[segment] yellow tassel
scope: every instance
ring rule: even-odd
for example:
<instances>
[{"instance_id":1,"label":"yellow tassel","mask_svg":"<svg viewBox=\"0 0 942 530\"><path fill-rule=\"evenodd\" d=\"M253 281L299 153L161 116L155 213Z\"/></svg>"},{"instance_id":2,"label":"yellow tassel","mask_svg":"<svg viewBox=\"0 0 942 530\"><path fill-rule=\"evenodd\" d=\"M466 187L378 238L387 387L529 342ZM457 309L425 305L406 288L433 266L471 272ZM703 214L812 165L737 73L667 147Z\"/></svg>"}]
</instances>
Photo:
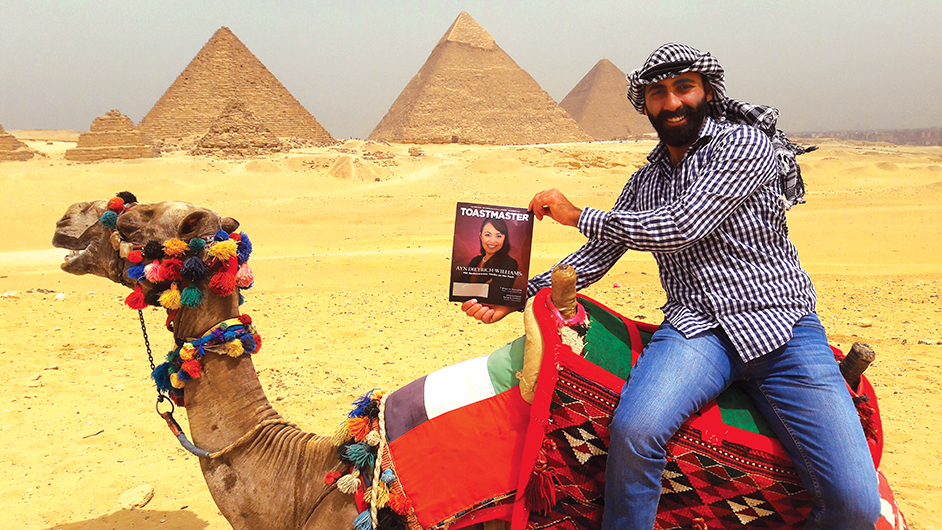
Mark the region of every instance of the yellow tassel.
<instances>
[{"instance_id":1,"label":"yellow tassel","mask_svg":"<svg viewBox=\"0 0 942 530\"><path fill-rule=\"evenodd\" d=\"M233 340L225 344L225 350L228 355L232 357L239 357L244 351L244 346L240 340Z\"/></svg>"},{"instance_id":2,"label":"yellow tassel","mask_svg":"<svg viewBox=\"0 0 942 530\"><path fill-rule=\"evenodd\" d=\"M176 373L172 373L171 375L170 373L170 380L171 384L174 388L181 389L185 386L184 382L180 380Z\"/></svg>"},{"instance_id":3,"label":"yellow tassel","mask_svg":"<svg viewBox=\"0 0 942 530\"><path fill-rule=\"evenodd\" d=\"M171 284L171 288L163 292L159 298L160 304L164 307L171 310L179 309L181 306L180 302L181 298L181 294L177 287L176 282Z\"/></svg>"},{"instance_id":4,"label":"yellow tassel","mask_svg":"<svg viewBox=\"0 0 942 530\"><path fill-rule=\"evenodd\" d=\"M369 432L366 436L365 440L368 445L372 446L378 446L381 440L381 436L378 430L374 430Z\"/></svg>"},{"instance_id":5,"label":"yellow tassel","mask_svg":"<svg viewBox=\"0 0 942 530\"><path fill-rule=\"evenodd\" d=\"M390 492L388 486L380 480L379 482L374 484L371 488L373 497L373 504L378 509L384 508L387 505L390 498Z\"/></svg>"},{"instance_id":6,"label":"yellow tassel","mask_svg":"<svg viewBox=\"0 0 942 530\"><path fill-rule=\"evenodd\" d=\"M348 430L345 421L338 428L332 436L330 441L333 445L338 447L348 440L351 436Z\"/></svg>"},{"instance_id":7,"label":"yellow tassel","mask_svg":"<svg viewBox=\"0 0 942 530\"><path fill-rule=\"evenodd\" d=\"M237 254L237 247L238 243L234 240L230 239L221 242L217 242L206 249L207 253L216 258L222 261L226 261Z\"/></svg>"},{"instance_id":8,"label":"yellow tassel","mask_svg":"<svg viewBox=\"0 0 942 530\"><path fill-rule=\"evenodd\" d=\"M183 253L189 249L189 245L185 242L179 239L173 238L165 241L163 245L164 253L168 256L175 257Z\"/></svg>"},{"instance_id":9,"label":"yellow tassel","mask_svg":"<svg viewBox=\"0 0 942 530\"><path fill-rule=\"evenodd\" d=\"M197 350L194 347L191 343L186 343L181 347L180 356L182 360L187 361L193 359Z\"/></svg>"},{"instance_id":10,"label":"yellow tassel","mask_svg":"<svg viewBox=\"0 0 942 530\"><path fill-rule=\"evenodd\" d=\"M375 400L379 400L384 396L387 391L383 389L382 389L374 391L371 395L371 398Z\"/></svg>"},{"instance_id":11,"label":"yellow tassel","mask_svg":"<svg viewBox=\"0 0 942 530\"><path fill-rule=\"evenodd\" d=\"M359 471L355 470L351 473L340 477L337 482L337 486L340 491L346 494L353 494L360 488Z\"/></svg>"}]
</instances>

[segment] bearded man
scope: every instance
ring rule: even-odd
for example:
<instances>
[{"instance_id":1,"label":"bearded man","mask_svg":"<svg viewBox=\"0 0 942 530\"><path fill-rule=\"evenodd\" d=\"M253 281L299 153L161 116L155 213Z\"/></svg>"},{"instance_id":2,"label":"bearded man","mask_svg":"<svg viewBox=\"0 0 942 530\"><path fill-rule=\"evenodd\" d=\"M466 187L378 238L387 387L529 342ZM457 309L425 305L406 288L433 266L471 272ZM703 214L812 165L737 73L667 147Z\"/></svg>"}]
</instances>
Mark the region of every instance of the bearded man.
<instances>
[{"instance_id":1,"label":"bearded man","mask_svg":"<svg viewBox=\"0 0 942 530\"><path fill-rule=\"evenodd\" d=\"M666 443L684 421L734 382L741 382L786 448L814 502L807 528L836 529L873 529L880 512L877 478L858 416L815 310L816 295L809 276L801 267L796 249L788 239L784 212L804 193L794 156L804 151L774 127L779 111L726 98L723 70L711 54L671 42L656 49L641 68L629 73L629 99L635 108L648 116L661 141L648 156L649 163L631 176L611 211L577 208L556 188L535 194L529 206L539 220L545 216L580 230L588 239L585 245L562 261L577 269L579 289L600 279L628 249L653 252L668 300L662 308L665 318L632 370L611 424L603 529L651 529L654 525L664 467ZM512 309L485 305L473 300L464 303L461 310L486 324L499 320ZM549 270L529 280L528 296L551 284Z\"/></svg>"}]
</instances>

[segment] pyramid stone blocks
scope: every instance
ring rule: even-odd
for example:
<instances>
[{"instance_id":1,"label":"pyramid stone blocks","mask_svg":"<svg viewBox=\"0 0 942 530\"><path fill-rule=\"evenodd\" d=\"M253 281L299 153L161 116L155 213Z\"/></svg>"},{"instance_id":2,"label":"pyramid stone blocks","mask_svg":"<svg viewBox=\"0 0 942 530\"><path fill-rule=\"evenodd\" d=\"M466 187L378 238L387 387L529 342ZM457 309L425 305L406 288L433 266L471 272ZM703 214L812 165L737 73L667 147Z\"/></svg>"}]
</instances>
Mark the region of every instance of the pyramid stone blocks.
<instances>
[{"instance_id":1,"label":"pyramid stone blocks","mask_svg":"<svg viewBox=\"0 0 942 530\"><path fill-rule=\"evenodd\" d=\"M249 111L245 102L232 101L224 110L213 123L206 135L202 137L191 151L192 155L205 155L234 158L259 156L287 150L282 142Z\"/></svg>"},{"instance_id":2,"label":"pyramid stone blocks","mask_svg":"<svg viewBox=\"0 0 942 530\"><path fill-rule=\"evenodd\" d=\"M335 140L228 28L222 27L215 33L142 120L139 127L148 140L172 143L180 142L184 147L191 146L208 132L214 121L224 110L228 103L234 100L244 102L248 110L276 136L282 138L294 138L332 145Z\"/></svg>"},{"instance_id":3,"label":"pyramid stone blocks","mask_svg":"<svg viewBox=\"0 0 942 530\"><path fill-rule=\"evenodd\" d=\"M467 12L462 12L435 47L422 67L408 84L370 135L370 140L418 143L443 143L510 144L581 142L591 139L573 119L519 66L497 45L493 38Z\"/></svg>"},{"instance_id":4,"label":"pyramid stone blocks","mask_svg":"<svg viewBox=\"0 0 942 530\"><path fill-rule=\"evenodd\" d=\"M34 152L25 144L16 139L14 136L8 133L0 125L0 161L24 161L28 160L34 156Z\"/></svg>"},{"instance_id":5,"label":"pyramid stone blocks","mask_svg":"<svg viewBox=\"0 0 942 530\"><path fill-rule=\"evenodd\" d=\"M151 146L145 145L142 134L136 129L130 119L116 110L111 110L104 115L95 119L91 125L90 130L79 135L77 146L65 152L65 159L75 161L95 161L109 159L131 159L156 157L157 153Z\"/></svg>"},{"instance_id":6,"label":"pyramid stone blocks","mask_svg":"<svg viewBox=\"0 0 942 530\"><path fill-rule=\"evenodd\" d=\"M646 116L637 112L627 100L627 82L625 74L607 59L602 59L588 72L559 104L579 123L588 134L598 141L621 140L640 137L647 133L655 132Z\"/></svg>"}]
</instances>

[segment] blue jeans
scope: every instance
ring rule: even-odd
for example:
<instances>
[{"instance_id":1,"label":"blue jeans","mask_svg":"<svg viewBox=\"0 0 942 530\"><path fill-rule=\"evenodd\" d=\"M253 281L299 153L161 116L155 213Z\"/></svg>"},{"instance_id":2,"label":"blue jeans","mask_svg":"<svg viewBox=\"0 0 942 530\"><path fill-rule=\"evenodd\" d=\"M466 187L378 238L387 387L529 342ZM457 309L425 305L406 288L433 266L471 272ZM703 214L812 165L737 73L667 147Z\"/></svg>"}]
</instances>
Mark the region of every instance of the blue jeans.
<instances>
[{"instance_id":1,"label":"blue jeans","mask_svg":"<svg viewBox=\"0 0 942 530\"><path fill-rule=\"evenodd\" d=\"M803 317L794 327L792 340L776 350L747 363L740 358L725 333L719 327L687 338L668 323L661 324L639 359L623 389L610 429L611 438L606 473L606 490L603 529L652 530L661 490L661 478L665 465L665 444L684 421L735 381L741 381L790 456L814 502L807 529L873 529L880 512L877 477L858 415L816 314Z\"/></svg>"}]
</instances>

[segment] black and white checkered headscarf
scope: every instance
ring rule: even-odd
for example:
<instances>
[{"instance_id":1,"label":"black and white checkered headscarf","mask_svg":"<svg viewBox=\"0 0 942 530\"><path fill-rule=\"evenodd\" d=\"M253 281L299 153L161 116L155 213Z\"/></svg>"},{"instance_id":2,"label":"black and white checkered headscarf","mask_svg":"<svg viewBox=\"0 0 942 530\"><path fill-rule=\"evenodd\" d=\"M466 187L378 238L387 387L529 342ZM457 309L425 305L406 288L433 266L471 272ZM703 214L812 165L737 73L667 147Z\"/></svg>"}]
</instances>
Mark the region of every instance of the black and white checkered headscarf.
<instances>
[{"instance_id":1,"label":"black and white checkered headscarf","mask_svg":"<svg viewBox=\"0 0 942 530\"><path fill-rule=\"evenodd\" d=\"M755 105L727 98L723 68L713 56L686 45L675 43L669 43L661 46L651 53L642 67L628 74L628 99L639 113L644 113L644 91L646 85L687 72L700 73L713 89L713 99L709 104L708 114L715 120L749 125L760 129L770 137L779 161L784 204L786 208L805 202L803 196L805 191L796 156L814 150L814 146L806 148L791 142L781 130L777 129L778 109L769 106Z\"/></svg>"}]
</instances>

